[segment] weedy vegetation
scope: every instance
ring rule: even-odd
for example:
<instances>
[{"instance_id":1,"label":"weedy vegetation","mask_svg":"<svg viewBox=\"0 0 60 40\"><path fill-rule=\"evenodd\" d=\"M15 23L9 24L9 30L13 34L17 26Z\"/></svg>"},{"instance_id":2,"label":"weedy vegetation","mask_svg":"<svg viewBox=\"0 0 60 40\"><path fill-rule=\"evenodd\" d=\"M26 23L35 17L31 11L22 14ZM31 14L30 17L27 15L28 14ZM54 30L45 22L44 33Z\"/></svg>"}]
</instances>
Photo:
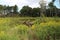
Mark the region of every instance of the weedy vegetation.
<instances>
[{"instance_id":1,"label":"weedy vegetation","mask_svg":"<svg viewBox=\"0 0 60 40\"><path fill-rule=\"evenodd\" d=\"M0 40L60 40L60 18L56 17L54 18L53 16L52 18L50 17L40 18L42 17L34 17L36 18L32 17L7 17L5 18L0 18ZM31 25L31 26L30 27L30 25Z\"/></svg>"}]
</instances>

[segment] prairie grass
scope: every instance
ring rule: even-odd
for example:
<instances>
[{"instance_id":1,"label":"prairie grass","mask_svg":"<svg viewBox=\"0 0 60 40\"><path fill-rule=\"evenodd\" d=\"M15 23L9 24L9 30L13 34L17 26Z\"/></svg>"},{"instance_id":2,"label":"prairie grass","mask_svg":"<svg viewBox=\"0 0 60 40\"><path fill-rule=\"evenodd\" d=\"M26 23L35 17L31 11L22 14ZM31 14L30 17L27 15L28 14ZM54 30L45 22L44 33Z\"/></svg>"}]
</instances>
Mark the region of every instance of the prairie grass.
<instances>
[{"instance_id":1,"label":"prairie grass","mask_svg":"<svg viewBox=\"0 0 60 40\"><path fill-rule=\"evenodd\" d=\"M36 17L37 18L33 17L8 17L4 18L0 18L0 40L49 40L47 39L52 40L60 40L60 18L56 17L57 18L53 17L52 18L50 17L44 17L46 18ZM33 22L35 23L30 27L26 26L28 25L23 24L24 21L28 21L29 19L32 23Z\"/></svg>"}]
</instances>

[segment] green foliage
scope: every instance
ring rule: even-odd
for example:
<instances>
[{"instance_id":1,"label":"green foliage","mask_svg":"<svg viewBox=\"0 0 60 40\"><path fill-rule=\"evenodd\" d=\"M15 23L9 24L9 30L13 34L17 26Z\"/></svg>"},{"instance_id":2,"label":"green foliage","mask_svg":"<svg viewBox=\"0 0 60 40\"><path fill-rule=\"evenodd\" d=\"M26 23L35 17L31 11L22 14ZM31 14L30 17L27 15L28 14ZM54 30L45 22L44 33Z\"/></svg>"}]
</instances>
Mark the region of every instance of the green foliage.
<instances>
[{"instance_id":1,"label":"green foliage","mask_svg":"<svg viewBox=\"0 0 60 40\"><path fill-rule=\"evenodd\" d=\"M16 4L13 8L14 13L18 13L18 6Z\"/></svg>"},{"instance_id":2,"label":"green foliage","mask_svg":"<svg viewBox=\"0 0 60 40\"><path fill-rule=\"evenodd\" d=\"M40 16L40 8L33 8L32 11L32 15L33 17Z\"/></svg>"},{"instance_id":3,"label":"green foliage","mask_svg":"<svg viewBox=\"0 0 60 40\"><path fill-rule=\"evenodd\" d=\"M32 8L28 6L24 6L20 11L21 12L21 16L31 16L32 14L31 15Z\"/></svg>"},{"instance_id":4,"label":"green foliage","mask_svg":"<svg viewBox=\"0 0 60 40\"><path fill-rule=\"evenodd\" d=\"M0 5L0 11L4 9L2 5Z\"/></svg>"},{"instance_id":5,"label":"green foliage","mask_svg":"<svg viewBox=\"0 0 60 40\"><path fill-rule=\"evenodd\" d=\"M50 18L52 17L46 18L48 17L44 18L46 17L42 18L27 18L29 17L25 18L19 18L21 17L17 18L18 17L13 18L9 17L10 18L0 18L0 40L46 40L50 39L51 40L55 40L56 38L56 40L60 39L60 18L55 17L57 18ZM25 20L30 20L35 23L31 26L33 27L28 27L27 25L23 24L22 20L23 21L27 21ZM34 19L34 20L33 21L33 19Z\"/></svg>"},{"instance_id":6,"label":"green foliage","mask_svg":"<svg viewBox=\"0 0 60 40\"><path fill-rule=\"evenodd\" d=\"M40 8L33 8L32 10L32 8L28 6L24 6L20 11L21 12L21 16L28 16L33 17L40 16Z\"/></svg>"},{"instance_id":7,"label":"green foliage","mask_svg":"<svg viewBox=\"0 0 60 40\"><path fill-rule=\"evenodd\" d=\"M28 26L24 25L23 26L21 25L16 26L18 27L18 33L22 35L23 34L29 33L28 32L28 28L29 30Z\"/></svg>"},{"instance_id":8,"label":"green foliage","mask_svg":"<svg viewBox=\"0 0 60 40\"><path fill-rule=\"evenodd\" d=\"M59 16L60 17L60 13L59 13L60 9L57 8L54 4L54 0L53 0L53 2L51 2L48 4L48 8L46 9L46 6L44 8L41 9L41 8L32 8L28 6L23 6L23 8L18 12L18 6L17 5L14 5L14 6L6 6L6 5L0 5L0 13L1 15L0 15L1 17L9 16L9 17L12 17L12 16L14 17L14 16L17 16L18 17L18 16L25 17L26 16L27 17L28 16L28 17L39 17L40 16L54 17L54 16ZM44 10L41 10L44 9ZM43 11L44 11L44 12ZM42 12L43 12L43 13Z\"/></svg>"},{"instance_id":9,"label":"green foliage","mask_svg":"<svg viewBox=\"0 0 60 40\"><path fill-rule=\"evenodd\" d=\"M39 39L40 40L49 40L47 39L51 40L55 40L60 39L60 21L57 22L55 18L53 19L49 19L48 17L48 19L41 21L40 19L41 22L40 23L38 22L37 26L35 23L32 27L33 31L34 29L35 35L37 35ZM60 20L59 18L58 20ZM54 21L54 19L55 19L55 20Z\"/></svg>"}]
</instances>

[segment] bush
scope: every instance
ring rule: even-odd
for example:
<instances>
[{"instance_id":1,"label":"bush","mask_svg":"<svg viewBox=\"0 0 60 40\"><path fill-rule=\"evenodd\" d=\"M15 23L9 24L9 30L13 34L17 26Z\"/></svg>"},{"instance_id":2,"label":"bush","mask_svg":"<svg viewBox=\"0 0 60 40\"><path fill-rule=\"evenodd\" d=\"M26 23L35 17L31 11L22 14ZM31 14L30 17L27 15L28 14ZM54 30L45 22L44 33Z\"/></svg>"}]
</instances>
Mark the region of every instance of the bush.
<instances>
[{"instance_id":1,"label":"bush","mask_svg":"<svg viewBox=\"0 0 60 40\"><path fill-rule=\"evenodd\" d=\"M35 23L32 27L32 28L35 32L35 33L39 38L41 40L55 40L60 39L60 22L52 21L50 21L45 23L43 22L41 23L36 25Z\"/></svg>"}]
</instances>

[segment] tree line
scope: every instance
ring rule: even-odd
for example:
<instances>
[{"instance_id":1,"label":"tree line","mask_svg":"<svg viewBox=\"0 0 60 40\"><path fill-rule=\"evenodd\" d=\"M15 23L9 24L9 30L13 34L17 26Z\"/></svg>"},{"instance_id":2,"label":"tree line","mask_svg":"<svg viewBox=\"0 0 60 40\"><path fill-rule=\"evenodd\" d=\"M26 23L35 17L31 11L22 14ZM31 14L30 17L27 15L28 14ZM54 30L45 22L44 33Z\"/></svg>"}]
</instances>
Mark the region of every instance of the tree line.
<instances>
[{"instance_id":1,"label":"tree line","mask_svg":"<svg viewBox=\"0 0 60 40\"><path fill-rule=\"evenodd\" d=\"M55 0L51 0L53 1L49 3L47 7L46 5L44 10L42 10L42 7L32 8L28 6L23 6L21 10L18 12L18 6L17 5L11 6L7 6L3 5L5 6L1 5L0 6L0 16L15 16L28 17L40 17L41 15L42 14L47 17L52 17L56 16L60 17L60 9L55 6L54 4ZM44 11L43 12L43 13L40 12ZM43 4L42 3L42 5L43 5Z\"/></svg>"}]
</instances>

